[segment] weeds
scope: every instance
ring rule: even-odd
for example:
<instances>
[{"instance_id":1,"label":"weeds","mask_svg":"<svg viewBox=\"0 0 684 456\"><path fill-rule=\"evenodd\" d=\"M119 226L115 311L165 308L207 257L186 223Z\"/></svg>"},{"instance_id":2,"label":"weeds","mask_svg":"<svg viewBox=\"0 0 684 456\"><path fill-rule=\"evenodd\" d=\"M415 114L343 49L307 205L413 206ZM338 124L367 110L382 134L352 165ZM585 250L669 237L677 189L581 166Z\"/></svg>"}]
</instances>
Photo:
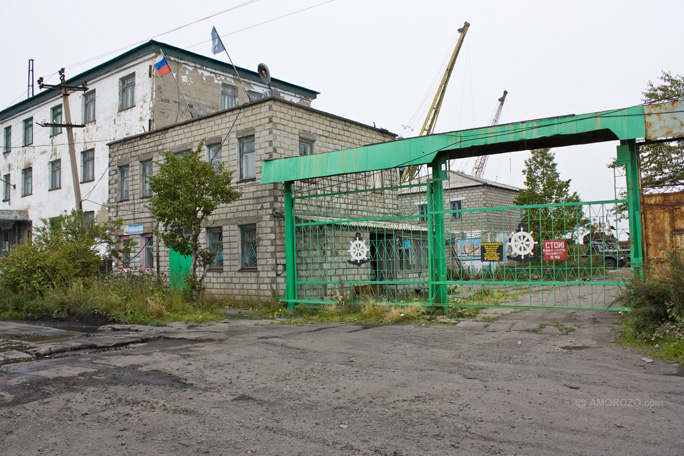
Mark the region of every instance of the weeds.
<instances>
[{"instance_id":1,"label":"weeds","mask_svg":"<svg viewBox=\"0 0 684 456\"><path fill-rule=\"evenodd\" d=\"M616 300L616 304L633 309L625 317L620 338L620 343L668 360L684 364L684 264L681 250L675 249L667 253L664 259L654 260L642 277L634 275L625 289Z\"/></svg>"}]
</instances>

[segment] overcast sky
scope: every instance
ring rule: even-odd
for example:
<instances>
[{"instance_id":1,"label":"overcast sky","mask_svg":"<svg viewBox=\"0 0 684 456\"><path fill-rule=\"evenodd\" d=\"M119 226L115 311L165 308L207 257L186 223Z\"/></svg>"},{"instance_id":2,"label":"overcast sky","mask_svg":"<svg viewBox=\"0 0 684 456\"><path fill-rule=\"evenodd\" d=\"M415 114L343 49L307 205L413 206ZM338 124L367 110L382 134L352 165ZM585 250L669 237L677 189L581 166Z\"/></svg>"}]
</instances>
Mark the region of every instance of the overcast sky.
<instances>
[{"instance_id":1,"label":"overcast sky","mask_svg":"<svg viewBox=\"0 0 684 456\"><path fill-rule=\"evenodd\" d=\"M663 70L684 75L683 0L562 1L354 0L264 0L138 1L120 0L116 2L3 0L0 4L4 64L1 76L0 110L26 98L28 59L35 58L35 75L57 83L56 70L66 66L68 78L152 38L210 57L210 28L215 25L236 65L254 70L261 61L268 65L274 77L321 92L313 107L360 122L384 128L407 137L417 135L465 20L471 24L449 86L435 132L443 132L490 125L502 90L509 90L500 123L505 123L638 105L649 80L656 81ZM616 142L555 150L562 178L572 178L572 187L586 201L613 197L613 173L605 167L615 154ZM521 187L523 162L528 152L491 157L484 177ZM229 8L235 9L164 35L159 35ZM470 172L472 159L457 166ZM215 57L227 61L223 53Z\"/></svg>"}]
</instances>

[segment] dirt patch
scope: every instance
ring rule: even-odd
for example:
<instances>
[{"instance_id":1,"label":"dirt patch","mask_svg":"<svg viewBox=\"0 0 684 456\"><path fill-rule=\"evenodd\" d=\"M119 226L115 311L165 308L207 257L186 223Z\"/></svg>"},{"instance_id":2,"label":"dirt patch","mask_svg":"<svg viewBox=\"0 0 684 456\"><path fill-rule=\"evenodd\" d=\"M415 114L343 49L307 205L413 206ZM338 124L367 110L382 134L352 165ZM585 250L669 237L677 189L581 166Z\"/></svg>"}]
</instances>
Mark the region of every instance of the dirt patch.
<instances>
[{"instance_id":1,"label":"dirt patch","mask_svg":"<svg viewBox=\"0 0 684 456\"><path fill-rule=\"evenodd\" d=\"M104 352L78 351L79 355L0 367L0 436L5 454L114 454L405 455L445 455L650 454L679 455L684 442L680 430L684 407L681 393L684 382L681 369L658 361L651 363L613 343L614 313L528 310L500 316L498 321L473 324L370 326L312 324L302 326L233 321L193 328L154 328L155 338ZM553 321L577 328L572 332L527 332L524 328ZM146 338L144 327L130 334Z\"/></svg>"}]
</instances>

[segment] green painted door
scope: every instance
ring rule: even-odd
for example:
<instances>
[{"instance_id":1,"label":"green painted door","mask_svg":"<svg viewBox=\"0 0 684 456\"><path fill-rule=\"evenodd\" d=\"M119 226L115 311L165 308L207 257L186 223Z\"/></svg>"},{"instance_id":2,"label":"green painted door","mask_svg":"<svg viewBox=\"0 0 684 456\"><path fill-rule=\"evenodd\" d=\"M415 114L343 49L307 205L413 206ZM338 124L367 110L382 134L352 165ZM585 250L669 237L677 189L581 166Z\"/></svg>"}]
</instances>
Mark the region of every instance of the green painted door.
<instances>
[{"instance_id":1,"label":"green painted door","mask_svg":"<svg viewBox=\"0 0 684 456\"><path fill-rule=\"evenodd\" d=\"M191 268L191 256L185 256L170 248L169 252L170 270L170 287L177 289L185 289L185 285L183 279L184 276L190 272Z\"/></svg>"}]
</instances>

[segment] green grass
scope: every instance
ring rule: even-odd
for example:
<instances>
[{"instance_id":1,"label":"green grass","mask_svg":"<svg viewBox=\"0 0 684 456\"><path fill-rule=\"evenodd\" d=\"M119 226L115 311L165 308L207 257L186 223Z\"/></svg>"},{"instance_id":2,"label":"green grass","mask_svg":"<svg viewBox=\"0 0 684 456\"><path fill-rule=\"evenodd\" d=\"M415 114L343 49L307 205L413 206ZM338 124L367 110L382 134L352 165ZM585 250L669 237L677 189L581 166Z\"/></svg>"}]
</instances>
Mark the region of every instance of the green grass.
<instances>
[{"instance_id":1,"label":"green grass","mask_svg":"<svg viewBox=\"0 0 684 456\"><path fill-rule=\"evenodd\" d=\"M620 334L616 339L619 344L646 356L656 359L661 359L667 362L676 362L680 367L684 367L684 340L678 340L668 337L657 338L644 336L643 332L636 328L632 321L628 320L620 327Z\"/></svg>"}]
</instances>

